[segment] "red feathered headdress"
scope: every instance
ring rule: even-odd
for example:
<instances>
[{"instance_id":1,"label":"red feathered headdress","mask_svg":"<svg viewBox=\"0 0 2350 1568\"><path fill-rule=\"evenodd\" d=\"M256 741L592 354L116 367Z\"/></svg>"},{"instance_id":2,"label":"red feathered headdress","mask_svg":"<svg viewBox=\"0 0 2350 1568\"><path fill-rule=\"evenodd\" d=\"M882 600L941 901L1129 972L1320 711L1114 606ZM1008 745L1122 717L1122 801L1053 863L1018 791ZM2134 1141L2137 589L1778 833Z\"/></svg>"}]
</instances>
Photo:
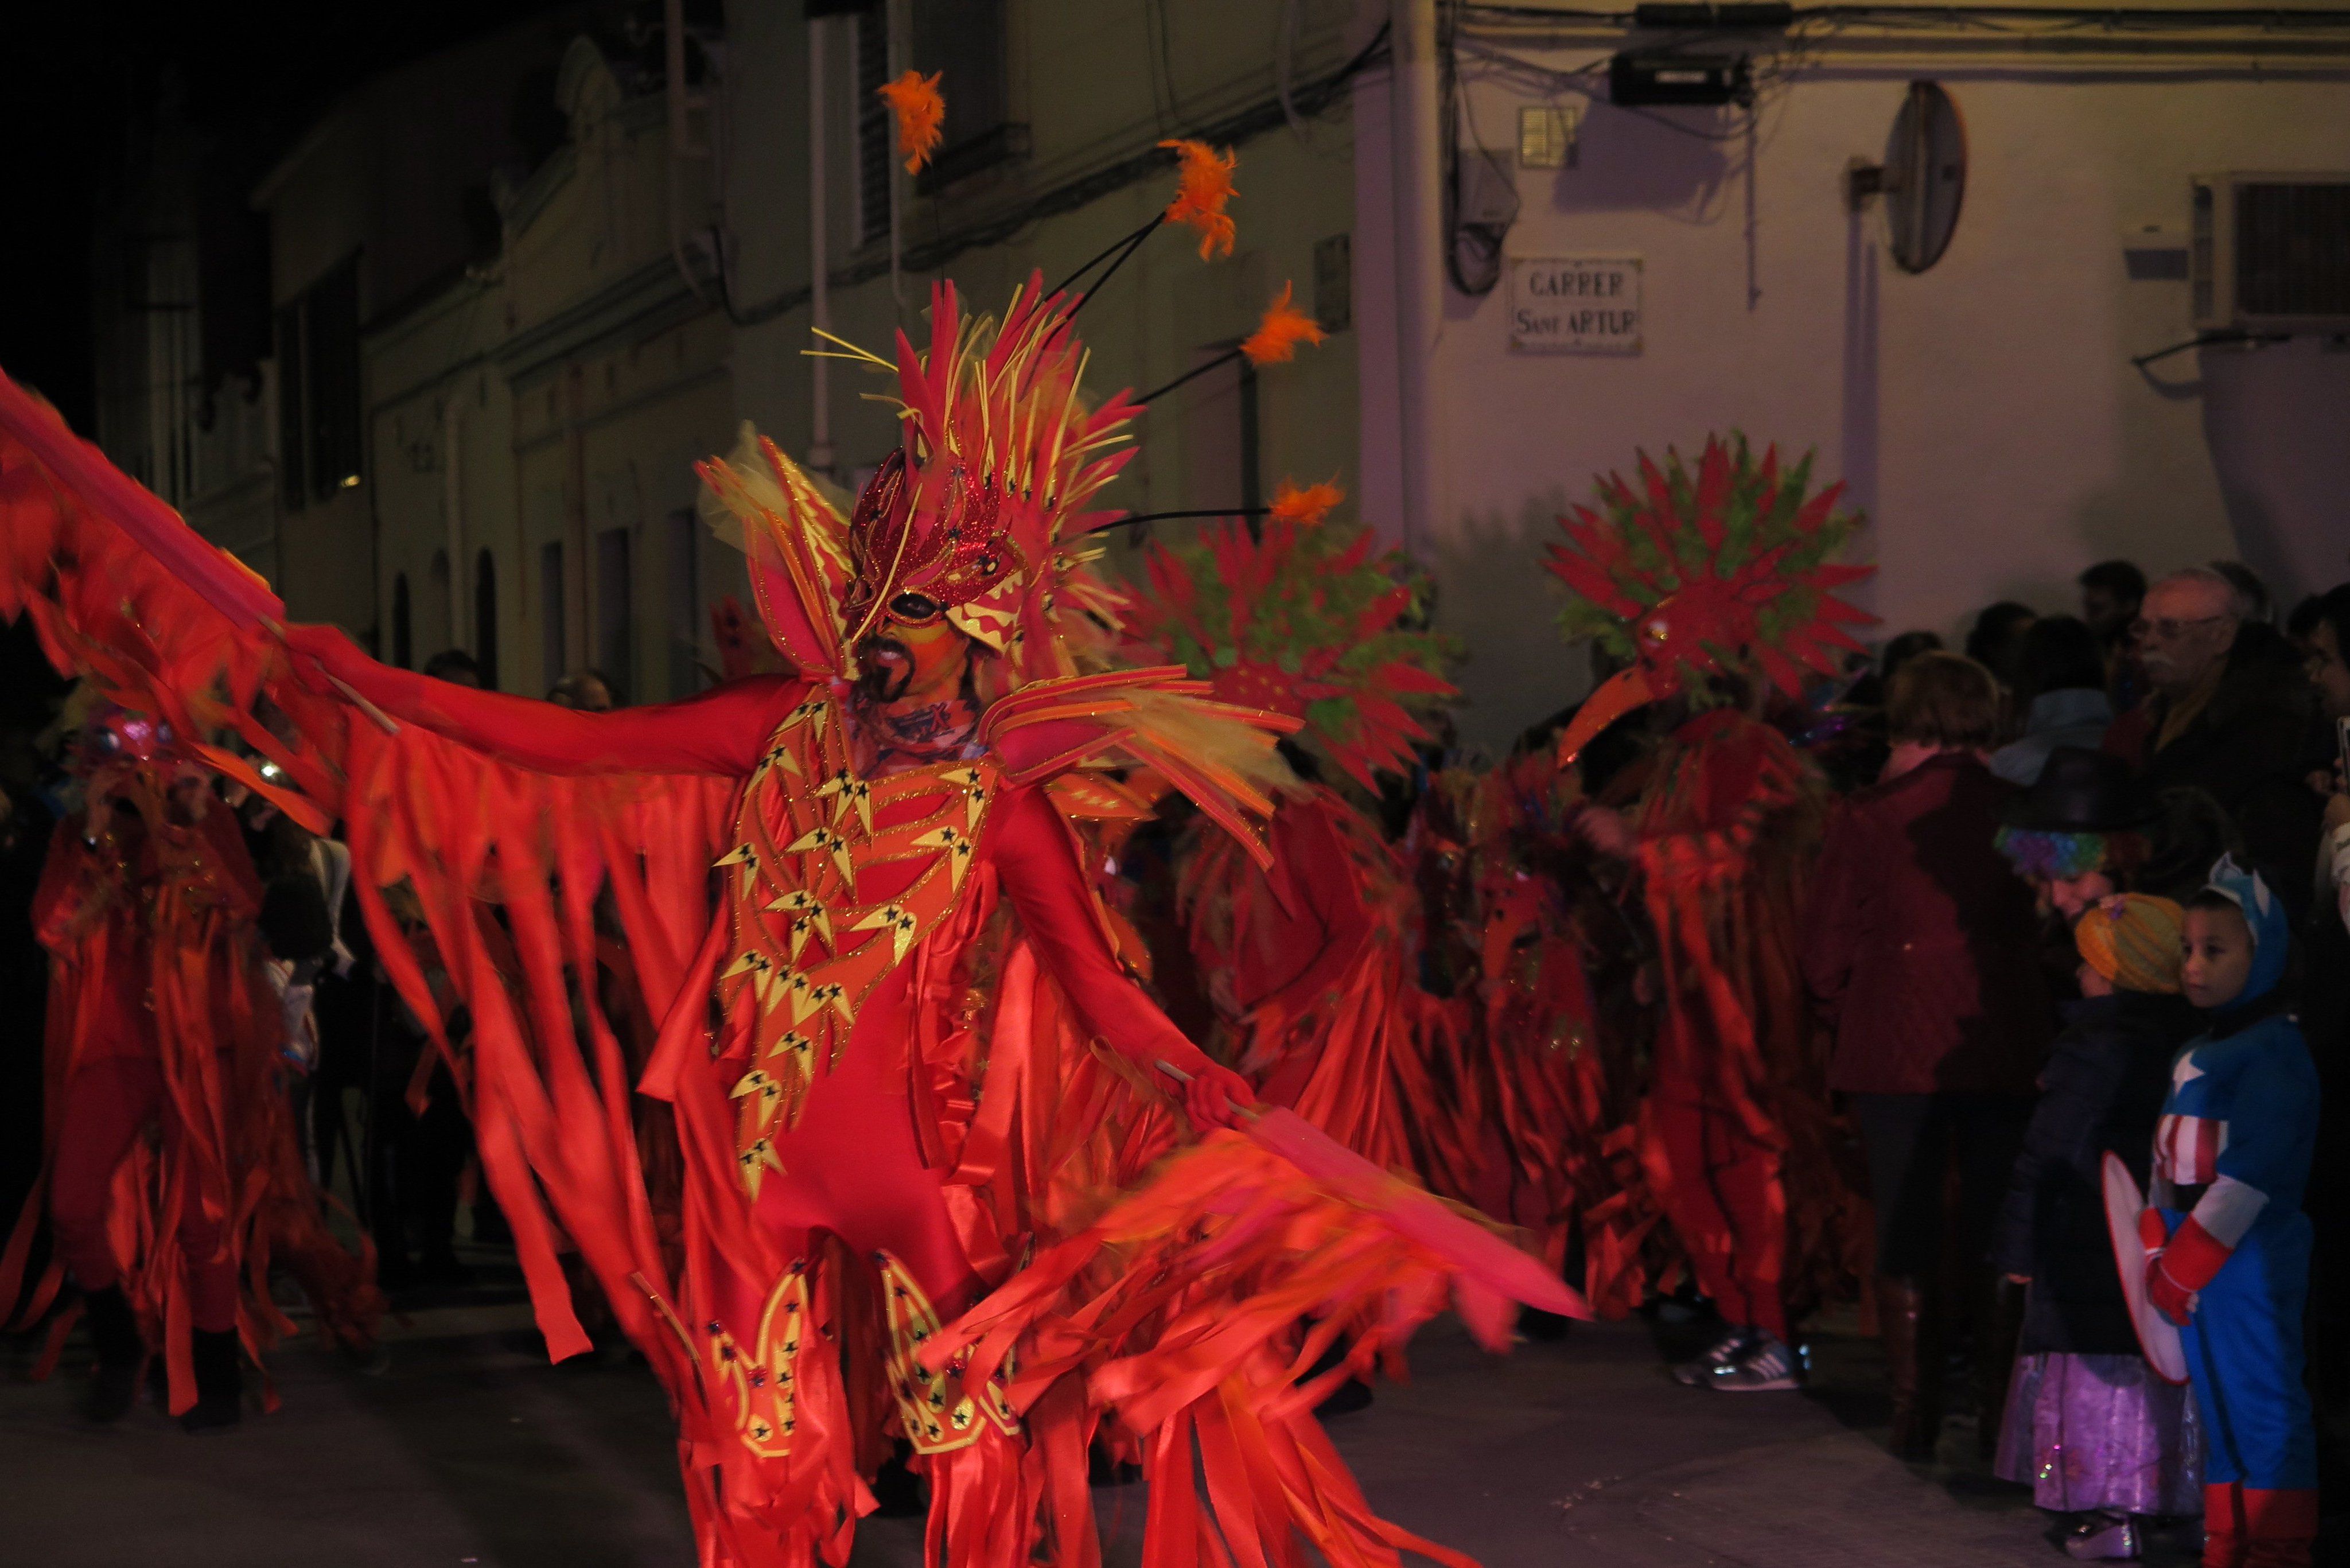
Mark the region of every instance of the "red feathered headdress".
<instances>
[{"instance_id":1,"label":"red feathered headdress","mask_svg":"<svg viewBox=\"0 0 2350 1568\"><path fill-rule=\"evenodd\" d=\"M1830 562L1861 520L1835 510L1841 483L1806 500L1811 457L1783 475L1774 446L1757 462L1742 436L1709 439L1694 472L1670 449L1661 471L1644 452L1639 459L1639 491L1616 474L1598 482L1598 509L1581 505L1560 522L1569 543L1552 546L1548 565L1577 597L1560 619L1569 636L1593 636L1630 664L1587 699L1559 743L1562 766L1607 723L1629 710L1669 695L1701 690L1707 677L1752 670L1794 695L1807 670L1831 675L1838 667L1832 649L1860 650L1843 626L1871 624L1876 618L1836 597L1833 590L1866 576L1873 568Z\"/></svg>"}]
</instances>

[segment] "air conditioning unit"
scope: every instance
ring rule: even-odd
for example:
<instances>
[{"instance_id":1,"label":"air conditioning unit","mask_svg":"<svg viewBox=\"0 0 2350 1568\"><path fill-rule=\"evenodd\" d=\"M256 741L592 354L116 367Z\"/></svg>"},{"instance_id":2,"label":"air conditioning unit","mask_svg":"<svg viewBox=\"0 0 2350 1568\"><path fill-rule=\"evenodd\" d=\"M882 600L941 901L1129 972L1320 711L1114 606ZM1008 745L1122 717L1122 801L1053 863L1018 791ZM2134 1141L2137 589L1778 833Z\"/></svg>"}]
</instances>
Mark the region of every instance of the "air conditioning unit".
<instances>
[{"instance_id":1,"label":"air conditioning unit","mask_svg":"<svg viewBox=\"0 0 2350 1568\"><path fill-rule=\"evenodd\" d=\"M2199 332L2329 335L2350 332L2350 173L2229 173L2193 177L2191 183L2190 275L2194 324Z\"/></svg>"}]
</instances>

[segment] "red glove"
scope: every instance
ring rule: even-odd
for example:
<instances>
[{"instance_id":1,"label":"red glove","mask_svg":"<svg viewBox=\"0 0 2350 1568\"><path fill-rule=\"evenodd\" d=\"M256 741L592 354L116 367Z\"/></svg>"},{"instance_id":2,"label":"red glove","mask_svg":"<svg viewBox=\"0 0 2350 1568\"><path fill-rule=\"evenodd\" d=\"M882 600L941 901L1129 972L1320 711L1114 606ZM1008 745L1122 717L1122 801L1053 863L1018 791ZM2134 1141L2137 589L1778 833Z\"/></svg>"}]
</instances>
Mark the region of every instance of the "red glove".
<instances>
[{"instance_id":1,"label":"red glove","mask_svg":"<svg viewBox=\"0 0 2350 1568\"><path fill-rule=\"evenodd\" d=\"M1203 1061L1192 1070L1191 1079L1183 1087L1184 1110L1196 1127L1232 1127L1239 1122L1243 1109L1255 1105L1255 1097L1246 1082L1234 1072L1211 1061Z\"/></svg>"},{"instance_id":2,"label":"red glove","mask_svg":"<svg viewBox=\"0 0 2350 1568\"><path fill-rule=\"evenodd\" d=\"M336 695L338 691L329 676L355 685L372 663L341 629L328 625L290 625L285 628L284 640L294 677L319 695Z\"/></svg>"},{"instance_id":3,"label":"red glove","mask_svg":"<svg viewBox=\"0 0 2350 1568\"><path fill-rule=\"evenodd\" d=\"M2199 1291L2217 1274L2232 1252L2233 1249L2217 1241L2191 1214L2168 1240L2167 1245L2149 1253L2146 1282L2149 1302L2169 1321L2181 1327L2189 1325ZM2141 1217L2141 1235L2146 1233L2146 1220Z\"/></svg>"}]
</instances>

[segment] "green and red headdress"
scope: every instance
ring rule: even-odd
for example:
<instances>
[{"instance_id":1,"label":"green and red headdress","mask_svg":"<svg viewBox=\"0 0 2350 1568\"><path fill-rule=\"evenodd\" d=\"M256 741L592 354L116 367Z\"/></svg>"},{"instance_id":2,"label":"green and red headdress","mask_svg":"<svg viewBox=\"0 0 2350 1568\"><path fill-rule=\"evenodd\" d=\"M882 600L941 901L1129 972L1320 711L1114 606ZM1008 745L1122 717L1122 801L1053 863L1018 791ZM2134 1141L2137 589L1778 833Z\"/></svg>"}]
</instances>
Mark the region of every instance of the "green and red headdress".
<instances>
[{"instance_id":1,"label":"green and red headdress","mask_svg":"<svg viewBox=\"0 0 2350 1568\"><path fill-rule=\"evenodd\" d=\"M1833 590L1866 576L1873 569L1832 561L1861 522L1858 514L1836 510L1842 483L1808 496L1811 454L1783 473L1774 445L1757 462L1743 436L1710 437L1694 470L1669 448L1663 469L1640 453L1638 489L1616 473L1598 481L1597 507L1579 506L1560 521L1568 543L1552 545L1548 566L1575 595L1560 618L1569 638L1592 637L1627 665L1587 699L1559 743L1562 766L1612 720L1648 702L1681 693L1704 701L1709 677L1757 672L1794 696L1808 672L1835 674L1838 650L1862 650L1843 628L1874 623L1875 618L1836 597Z\"/></svg>"},{"instance_id":2,"label":"green and red headdress","mask_svg":"<svg viewBox=\"0 0 2350 1568\"><path fill-rule=\"evenodd\" d=\"M1128 628L1134 639L1210 682L1221 701L1291 714L1306 722L1297 739L1366 787L1376 789L1375 772L1406 768L1410 745L1426 738L1425 719L1457 692L1438 672L1454 652L1448 639L1417 625L1426 585L1397 551L1379 551L1368 530L1322 524L1320 517L1339 497L1330 485L1297 492L1284 483L1256 537L1239 521L1216 524L1176 545L1154 543L1146 555L1147 588L1139 593Z\"/></svg>"}]
</instances>

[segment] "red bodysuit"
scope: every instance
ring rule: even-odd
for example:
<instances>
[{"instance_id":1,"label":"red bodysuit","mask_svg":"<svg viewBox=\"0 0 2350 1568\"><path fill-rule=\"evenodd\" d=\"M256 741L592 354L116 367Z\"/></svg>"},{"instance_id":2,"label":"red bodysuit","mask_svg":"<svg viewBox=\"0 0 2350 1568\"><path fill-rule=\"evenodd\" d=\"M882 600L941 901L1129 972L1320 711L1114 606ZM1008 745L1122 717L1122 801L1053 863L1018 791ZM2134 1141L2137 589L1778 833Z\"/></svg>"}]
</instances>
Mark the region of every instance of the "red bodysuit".
<instances>
[{"instance_id":1,"label":"red bodysuit","mask_svg":"<svg viewBox=\"0 0 2350 1568\"><path fill-rule=\"evenodd\" d=\"M602 713L579 712L352 662L338 670L383 710L502 762L552 774L699 774L743 781L732 798L732 850L716 857L720 906L663 1023L641 1092L672 1103L687 1170L683 1250L670 1329L687 1337L703 1371L671 1386L702 1389L706 1408L686 1422L687 1470L723 1470L696 1511L751 1514L785 1542L827 1542L858 1494L848 1441L831 1442L835 1374L799 1355L798 1323L836 1320L830 1304L853 1285L825 1262L833 1241L879 1271L887 1356L902 1422L941 1494L962 1491L962 1526L934 1511L933 1529L952 1533L988 1511L1019 1512L1004 1495L1021 1423L993 1386L969 1391L915 1366L911 1349L1018 1263L1022 1229L975 1163L982 1139L962 1002L999 895L1085 1033L1109 1044L1139 1080L1163 1085L1162 1062L1195 1077L1214 1069L1120 969L1066 822L1042 782L1014 782L1025 731L946 762L859 777L847 703L820 683L752 676L675 703ZM567 1164L561 1117L543 1126L493 1044L474 1064L483 1122L512 1121L537 1180L640 1341L665 1334L645 1306L670 1314L620 1218L631 1200L547 1179ZM485 1135L484 1157L507 1196L518 1173ZM501 1032L478 982L470 988L485 1043ZM535 941L527 912L514 921L517 951Z\"/></svg>"}]
</instances>

